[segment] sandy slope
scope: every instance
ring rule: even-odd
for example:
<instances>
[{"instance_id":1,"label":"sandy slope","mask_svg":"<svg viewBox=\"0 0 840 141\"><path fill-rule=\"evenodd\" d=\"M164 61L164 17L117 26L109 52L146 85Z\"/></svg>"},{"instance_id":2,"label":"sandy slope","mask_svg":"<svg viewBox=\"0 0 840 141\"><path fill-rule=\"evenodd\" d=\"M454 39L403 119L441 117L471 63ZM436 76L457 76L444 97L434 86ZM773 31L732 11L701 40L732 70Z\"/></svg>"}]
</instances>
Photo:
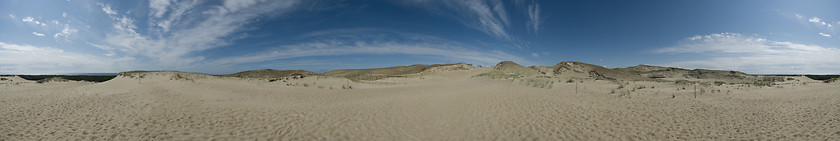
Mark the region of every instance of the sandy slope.
<instances>
[{"instance_id":1,"label":"sandy slope","mask_svg":"<svg viewBox=\"0 0 840 141\"><path fill-rule=\"evenodd\" d=\"M371 83L358 83L336 78L316 77L272 83L257 79L244 79L224 77L186 77L191 79L172 80L171 73L151 74L138 82L136 78L120 77L108 82L92 84L79 82L17 85L0 85L0 140L60 140L83 139L108 140L197 140L214 139L231 140L250 139L289 140L544 140L689 139L733 139L840 140L840 85L836 83L829 84L806 80L789 82L773 87L761 87L738 85L700 86L704 92L695 97L692 85L656 82L627 82L624 88L618 90L619 84L608 81L582 79L570 84L560 79L543 88L526 85L526 80L499 80L471 77L477 74L488 72L491 68L479 68L474 70L441 72L402 78L390 78ZM341 85L352 85L354 89L340 89Z\"/></svg>"}]
</instances>

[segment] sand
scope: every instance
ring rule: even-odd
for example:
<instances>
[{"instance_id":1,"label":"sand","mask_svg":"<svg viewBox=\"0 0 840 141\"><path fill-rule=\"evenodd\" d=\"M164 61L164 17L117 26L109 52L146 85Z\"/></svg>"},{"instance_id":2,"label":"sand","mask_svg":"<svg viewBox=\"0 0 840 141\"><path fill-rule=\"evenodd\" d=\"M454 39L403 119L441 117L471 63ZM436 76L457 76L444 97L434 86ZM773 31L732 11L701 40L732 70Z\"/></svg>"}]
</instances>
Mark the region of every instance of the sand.
<instances>
[{"instance_id":1,"label":"sand","mask_svg":"<svg viewBox=\"0 0 840 141\"><path fill-rule=\"evenodd\" d=\"M427 72L409 77L390 78L367 82L356 82L341 78L319 76L271 82L265 80L228 77L176 76L175 72L150 72L142 79L120 76L104 83L71 82L38 84L34 83L17 84L1 83L0 92L0 140L294 140L748 140L840 140L840 83L824 83L804 78L779 83L771 88L738 84L715 86L699 86L695 97L694 86L669 82L637 81L619 82L581 78L569 84L565 78L493 79L473 76L491 71L493 68L476 68L468 70Z\"/></svg>"}]
</instances>

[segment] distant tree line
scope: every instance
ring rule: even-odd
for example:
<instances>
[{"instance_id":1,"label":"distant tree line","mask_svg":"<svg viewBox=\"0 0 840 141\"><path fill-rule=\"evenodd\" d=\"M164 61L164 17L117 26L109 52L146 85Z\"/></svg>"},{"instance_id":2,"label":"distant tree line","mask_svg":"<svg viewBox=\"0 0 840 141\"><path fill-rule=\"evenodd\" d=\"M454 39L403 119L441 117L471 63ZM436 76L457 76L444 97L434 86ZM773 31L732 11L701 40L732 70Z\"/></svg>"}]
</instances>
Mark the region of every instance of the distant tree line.
<instances>
[{"instance_id":1,"label":"distant tree line","mask_svg":"<svg viewBox=\"0 0 840 141\"><path fill-rule=\"evenodd\" d=\"M60 77L69 80L80 81L101 82L107 81L112 79L116 77L116 75L101 76L83 75L16 75L24 79L33 81L37 81L49 78L58 77ZM0 75L1 76L16 76L14 75Z\"/></svg>"},{"instance_id":2,"label":"distant tree line","mask_svg":"<svg viewBox=\"0 0 840 141\"><path fill-rule=\"evenodd\" d=\"M815 80L826 80L834 78L840 78L840 75L805 75L805 76Z\"/></svg>"},{"instance_id":3,"label":"distant tree line","mask_svg":"<svg viewBox=\"0 0 840 141\"><path fill-rule=\"evenodd\" d=\"M840 75L768 75L771 76L805 76L811 79L816 80L828 80L834 78L840 78Z\"/></svg>"}]
</instances>

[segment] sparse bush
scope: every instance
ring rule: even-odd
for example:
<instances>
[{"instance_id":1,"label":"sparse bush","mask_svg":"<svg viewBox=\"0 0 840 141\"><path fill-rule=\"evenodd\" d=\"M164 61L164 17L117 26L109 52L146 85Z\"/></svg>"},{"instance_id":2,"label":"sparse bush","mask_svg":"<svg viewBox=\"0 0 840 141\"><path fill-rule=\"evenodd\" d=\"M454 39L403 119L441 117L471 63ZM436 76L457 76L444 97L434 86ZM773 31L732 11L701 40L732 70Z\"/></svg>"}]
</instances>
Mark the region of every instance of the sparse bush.
<instances>
[{"instance_id":1,"label":"sparse bush","mask_svg":"<svg viewBox=\"0 0 840 141\"><path fill-rule=\"evenodd\" d=\"M500 71L490 71L492 72L484 73L475 76L482 77L486 77L494 79L514 79L524 77L522 74L516 73L507 73Z\"/></svg>"},{"instance_id":2,"label":"sparse bush","mask_svg":"<svg viewBox=\"0 0 840 141\"><path fill-rule=\"evenodd\" d=\"M569 79L565 82L568 83L574 83L574 80L573 79Z\"/></svg>"},{"instance_id":3,"label":"sparse bush","mask_svg":"<svg viewBox=\"0 0 840 141\"><path fill-rule=\"evenodd\" d=\"M552 89L550 88L554 86L554 81L551 81L551 83L548 83L548 89Z\"/></svg>"},{"instance_id":4,"label":"sparse bush","mask_svg":"<svg viewBox=\"0 0 840 141\"><path fill-rule=\"evenodd\" d=\"M721 81L716 81L713 83L717 86L720 86L726 83Z\"/></svg>"},{"instance_id":5,"label":"sparse bush","mask_svg":"<svg viewBox=\"0 0 840 141\"><path fill-rule=\"evenodd\" d=\"M675 81L675 84L685 84L683 85L688 84L692 84L696 83L691 81L685 80L679 80Z\"/></svg>"}]
</instances>

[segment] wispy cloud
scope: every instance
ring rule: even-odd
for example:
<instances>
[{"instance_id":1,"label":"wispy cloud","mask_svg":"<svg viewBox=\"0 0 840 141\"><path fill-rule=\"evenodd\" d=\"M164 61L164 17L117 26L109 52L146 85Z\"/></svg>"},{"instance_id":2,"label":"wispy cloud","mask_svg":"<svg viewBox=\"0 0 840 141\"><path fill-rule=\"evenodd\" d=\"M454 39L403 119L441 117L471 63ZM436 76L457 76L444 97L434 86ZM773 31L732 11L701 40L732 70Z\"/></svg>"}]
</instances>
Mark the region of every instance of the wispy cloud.
<instances>
[{"instance_id":1,"label":"wispy cloud","mask_svg":"<svg viewBox=\"0 0 840 141\"><path fill-rule=\"evenodd\" d=\"M150 63L165 66L177 67L204 60L204 56L195 56L194 53L205 50L227 45L233 40L229 37L242 30L242 27L252 22L253 19L261 16L286 13L292 10L301 1L295 0L261 1L255 0L229 0L217 6L210 6L206 8L195 8L194 6L200 4L208 4L201 1L194 0L177 2L173 1L155 1L150 6L151 11L148 27L153 27L149 32L138 32L138 25L146 23L138 23L132 18L113 12L108 4L100 4L105 14L111 15L114 21L113 25L114 31L107 35L103 44L125 53L130 56L140 56L150 59ZM189 21L180 21L185 18L189 18Z\"/></svg>"},{"instance_id":2,"label":"wispy cloud","mask_svg":"<svg viewBox=\"0 0 840 141\"><path fill-rule=\"evenodd\" d=\"M78 30L70 27L69 25L65 25L61 32L59 32L53 35L54 38L57 39L62 38L66 39L71 37L71 35L77 32L78 32Z\"/></svg>"},{"instance_id":3,"label":"wispy cloud","mask_svg":"<svg viewBox=\"0 0 840 141\"><path fill-rule=\"evenodd\" d=\"M101 10L107 14L110 15L114 15L118 14L118 12L112 9L110 5L108 4L99 3L100 7L101 5Z\"/></svg>"},{"instance_id":4,"label":"wispy cloud","mask_svg":"<svg viewBox=\"0 0 840 141\"><path fill-rule=\"evenodd\" d=\"M816 17L813 17L807 20L810 22L815 23L820 23L821 21L821 19Z\"/></svg>"},{"instance_id":5,"label":"wispy cloud","mask_svg":"<svg viewBox=\"0 0 840 141\"><path fill-rule=\"evenodd\" d=\"M424 6L428 9L437 12L458 15L453 18L460 21L469 27L474 28L487 34L503 40L512 40L512 36L508 33L509 18L507 12L506 12L504 3L498 0L460 0L456 1L440 0L414 0L410 5Z\"/></svg>"},{"instance_id":6,"label":"wispy cloud","mask_svg":"<svg viewBox=\"0 0 840 141\"><path fill-rule=\"evenodd\" d=\"M0 69L0 74L43 74L56 73L65 70L73 70L81 72L112 72L120 65L115 65L115 62L131 60L127 58L117 59L107 59L89 55L69 52L59 49L47 47L41 47L26 45L12 44L0 42L0 55L4 56L0 58L0 62L4 62Z\"/></svg>"},{"instance_id":7,"label":"wispy cloud","mask_svg":"<svg viewBox=\"0 0 840 141\"><path fill-rule=\"evenodd\" d=\"M831 35L830 34L822 33L817 33L820 35L826 37L831 37Z\"/></svg>"},{"instance_id":8,"label":"wispy cloud","mask_svg":"<svg viewBox=\"0 0 840 141\"><path fill-rule=\"evenodd\" d=\"M169 0L150 0L149 3L151 11L150 14L155 17L159 18L163 16L167 11L169 7L169 5L173 2Z\"/></svg>"},{"instance_id":9,"label":"wispy cloud","mask_svg":"<svg viewBox=\"0 0 840 141\"><path fill-rule=\"evenodd\" d=\"M32 34L36 36L43 37L46 35L41 33L36 32L32 32Z\"/></svg>"},{"instance_id":10,"label":"wispy cloud","mask_svg":"<svg viewBox=\"0 0 840 141\"><path fill-rule=\"evenodd\" d=\"M808 21L809 22L822 26L824 26L830 28L833 26L831 23L827 23L827 22L817 17L811 17L813 18L809 18ZM839 21L838 23L840 23Z\"/></svg>"},{"instance_id":11,"label":"wispy cloud","mask_svg":"<svg viewBox=\"0 0 840 141\"><path fill-rule=\"evenodd\" d=\"M690 68L698 68L734 70L744 71L750 73L815 73L819 74L832 73L838 73L837 70L840 70L840 52L837 48L827 47L789 42L775 41L757 37L743 35L735 33L719 33L721 34L700 35L687 38L676 45L669 47L654 50L655 53L678 55L699 55L703 59L672 62L666 65Z\"/></svg>"},{"instance_id":12,"label":"wispy cloud","mask_svg":"<svg viewBox=\"0 0 840 141\"><path fill-rule=\"evenodd\" d=\"M9 14L9 17L12 19L16 19L16 16L13 14Z\"/></svg>"},{"instance_id":13,"label":"wispy cloud","mask_svg":"<svg viewBox=\"0 0 840 141\"><path fill-rule=\"evenodd\" d=\"M455 60L468 63L473 63L491 65L505 60L509 60L528 65L535 65L534 63L526 59L498 50L480 50L465 44L436 37L416 34L386 32L379 30L372 30L374 32L361 33L359 32L372 31L367 29L365 30L339 30L314 32L310 34L304 35L308 40L295 44L279 46L258 53L215 59L201 65L208 66L228 66L246 63L262 62L266 61L315 56L329 56L348 55L371 54L375 55L396 54L424 56L433 56L437 58L445 58L449 60ZM365 36L370 34L383 35L388 35L384 38L379 38L383 36Z\"/></svg>"},{"instance_id":14,"label":"wispy cloud","mask_svg":"<svg viewBox=\"0 0 840 141\"><path fill-rule=\"evenodd\" d=\"M539 5L540 4L533 4L528 7L528 15L529 19L528 24L528 28L532 30L534 33L538 33L541 22L541 18L540 15L541 11Z\"/></svg>"},{"instance_id":15,"label":"wispy cloud","mask_svg":"<svg viewBox=\"0 0 840 141\"><path fill-rule=\"evenodd\" d=\"M33 22L34 20L34 18L30 17L26 17L22 19L22 22Z\"/></svg>"}]
</instances>

